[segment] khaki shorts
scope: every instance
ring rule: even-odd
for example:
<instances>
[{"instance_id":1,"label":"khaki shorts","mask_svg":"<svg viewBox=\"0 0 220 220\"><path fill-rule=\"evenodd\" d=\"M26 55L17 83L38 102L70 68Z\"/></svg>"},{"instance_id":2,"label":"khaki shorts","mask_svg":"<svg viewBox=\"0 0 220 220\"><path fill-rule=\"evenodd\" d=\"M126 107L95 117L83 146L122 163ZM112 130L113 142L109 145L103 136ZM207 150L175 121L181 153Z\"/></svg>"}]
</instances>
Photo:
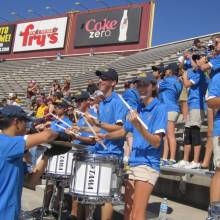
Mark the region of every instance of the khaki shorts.
<instances>
[{"instance_id":1,"label":"khaki shorts","mask_svg":"<svg viewBox=\"0 0 220 220\"><path fill-rule=\"evenodd\" d=\"M179 116L179 113L177 112L171 111L173 112L168 112L168 121L175 122L176 122Z\"/></svg>"},{"instance_id":2,"label":"khaki shorts","mask_svg":"<svg viewBox=\"0 0 220 220\"><path fill-rule=\"evenodd\" d=\"M205 114L203 110L199 109L192 109L191 111L190 109L189 115L188 115L185 127L187 127L196 126L201 127L202 123L204 120Z\"/></svg>"},{"instance_id":3,"label":"khaki shorts","mask_svg":"<svg viewBox=\"0 0 220 220\"><path fill-rule=\"evenodd\" d=\"M131 167L130 168L127 172L129 175L128 179L129 178L131 180L136 180L148 182L154 186L156 183L159 176L159 172L158 172L150 167L146 165L139 165L141 166Z\"/></svg>"},{"instance_id":4,"label":"khaki shorts","mask_svg":"<svg viewBox=\"0 0 220 220\"><path fill-rule=\"evenodd\" d=\"M214 166L220 168L220 136L216 136L212 138L213 142L213 158Z\"/></svg>"},{"instance_id":5,"label":"khaki shorts","mask_svg":"<svg viewBox=\"0 0 220 220\"><path fill-rule=\"evenodd\" d=\"M188 97L187 90L184 86L180 95L179 99L180 103L182 101L187 101Z\"/></svg>"}]
</instances>

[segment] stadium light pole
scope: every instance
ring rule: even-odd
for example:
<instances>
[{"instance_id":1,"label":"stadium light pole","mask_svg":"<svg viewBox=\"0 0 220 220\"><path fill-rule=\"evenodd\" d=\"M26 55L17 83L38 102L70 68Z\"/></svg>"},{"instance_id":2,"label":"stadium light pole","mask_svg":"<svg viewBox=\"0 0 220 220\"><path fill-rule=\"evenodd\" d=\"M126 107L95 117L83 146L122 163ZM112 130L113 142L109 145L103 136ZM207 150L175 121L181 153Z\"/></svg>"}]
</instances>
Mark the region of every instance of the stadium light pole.
<instances>
[{"instance_id":1,"label":"stadium light pole","mask_svg":"<svg viewBox=\"0 0 220 220\"><path fill-rule=\"evenodd\" d=\"M8 22L10 21L3 17L0 17L0 21L1 20Z\"/></svg>"},{"instance_id":2,"label":"stadium light pole","mask_svg":"<svg viewBox=\"0 0 220 220\"><path fill-rule=\"evenodd\" d=\"M26 18L18 14L14 11L13 10L10 14L15 16L16 17L20 18L21 19L26 19Z\"/></svg>"},{"instance_id":3,"label":"stadium light pole","mask_svg":"<svg viewBox=\"0 0 220 220\"><path fill-rule=\"evenodd\" d=\"M28 9L27 12L30 13L34 14L41 17L44 15L39 14L41 13L36 12L31 9Z\"/></svg>"},{"instance_id":4,"label":"stadium light pole","mask_svg":"<svg viewBox=\"0 0 220 220\"><path fill-rule=\"evenodd\" d=\"M57 14L61 14L61 13L50 6L46 6L45 8L46 10L50 10L55 13Z\"/></svg>"},{"instance_id":5,"label":"stadium light pole","mask_svg":"<svg viewBox=\"0 0 220 220\"><path fill-rule=\"evenodd\" d=\"M99 2L103 4L104 6L105 4L105 7L109 8L110 7L109 4L108 4L103 0L96 0L96 2Z\"/></svg>"},{"instance_id":6,"label":"stadium light pole","mask_svg":"<svg viewBox=\"0 0 220 220\"><path fill-rule=\"evenodd\" d=\"M80 2L74 2L74 5L82 7L84 9L89 10L89 8L84 5Z\"/></svg>"}]
</instances>

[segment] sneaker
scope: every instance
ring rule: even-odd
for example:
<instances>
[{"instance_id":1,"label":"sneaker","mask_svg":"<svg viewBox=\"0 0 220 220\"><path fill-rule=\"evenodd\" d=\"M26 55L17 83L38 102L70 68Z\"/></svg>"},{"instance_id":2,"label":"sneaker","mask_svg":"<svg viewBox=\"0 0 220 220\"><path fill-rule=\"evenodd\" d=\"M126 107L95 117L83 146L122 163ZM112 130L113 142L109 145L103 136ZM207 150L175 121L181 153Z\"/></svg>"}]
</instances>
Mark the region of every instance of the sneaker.
<instances>
[{"instance_id":1,"label":"sneaker","mask_svg":"<svg viewBox=\"0 0 220 220\"><path fill-rule=\"evenodd\" d=\"M165 166L169 165L169 163L168 165L169 161L165 159L161 159L160 164L161 166Z\"/></svg>"},{"instance_id":2,"label":"sneaker","mask_svg":"<svg viewBox=\"0 0 220 220\"><path fill-rule=\"evenodd\" d=\"M201 168L201 164L199 163L197 163L193 161L191 162L186 166L185 165L185 169L200 169Z\"/></svg>"},{"instance_id":3,"label":"sneaker","mask_svg":"<svg viewBox=\"0 0 220 220\"><path fill-rule=\"evenodd\" d=\"M71 215L67 217L66 220L77 220L77 217L72 215Z\"/></svg>"},{"instance_id":4,"label":"sneaker","mask_svg":"<svg viewBox=\"0 0 220 220\"><path fill-rule=\"evenodd\" d=\"M170 166L174 166L172 165L176 164L176 160L171 159L169 160L168 161L168 165Z\"/></svg>"},{"instance_id":5,"label":"sneaker","mask_svg":"<svg viewBox=\"0 0 220 220\"><path fill-rule=\"evenodd\" d=\"M177 168L185 168L188 164L189 166L189 162L184 160L181 160L173 165L172 166L172 167Z\"/></svg>"}]
</instances>

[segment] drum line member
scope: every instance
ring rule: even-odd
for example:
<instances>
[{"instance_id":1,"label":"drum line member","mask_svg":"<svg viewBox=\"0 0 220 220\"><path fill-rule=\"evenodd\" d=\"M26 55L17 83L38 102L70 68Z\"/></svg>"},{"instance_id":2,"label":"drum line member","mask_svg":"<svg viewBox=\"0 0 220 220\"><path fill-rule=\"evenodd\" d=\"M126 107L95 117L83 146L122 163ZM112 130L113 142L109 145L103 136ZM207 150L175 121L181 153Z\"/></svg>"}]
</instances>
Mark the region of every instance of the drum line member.
<instances>
[{"instance_id":1,"label":"drum line member","mask_svg":"<svg viewBox=\"0 0 220 220\"><path fill-rule=\"evenodd\" d=\"M198 64L199 68L203 71L211 70L210 77L210 81L208 89L208 96L207 101L208 107L214 110L217 110L214 120L214 124L212 137L213 145L213 153L214 157L213 158L214 164L216 168L214 177L212 179L210 187L210 202L219 202L220 200L220 150L219 152L220 146L220 35L216 35L218 36L215 36L215 57L211 59L208 63L206 63L202 60L198 62Z\"/></svg>"},{"instance_id":2,"label":"drum line member","mask_svg":"<svg viewBox=\"0 0 220 220\"><path fill-rule=\"evenodd\" d=\"M66 115L66 110L67 112L68 104L65 102L64 101L56 103L55 108L55 112L58 117L71 126L72 126L72 123ZM44 207L44 216L48 216L49 214L49 210L50 202L52 197L54 186L52 182L50 180L48 185L47 185L45 202ZM54 130L58 132L64 132L59 126L59 125L65 128L69 128L65 124L56 119L57 120L52 121L50 126L52 130ZM71 138L70 138L65 141L71 141ZM58 196L60 196L59 194L62 192L58 192ZM60 204L56 204L57 206ZM59 207L54 207L57 208Z\"/></svg>"},{"instance_id":3,"label":"drum line member","mask_svg":"<svg viewBox=\"0 0 220 220\"><path fill-rule=\"evenodd\" d=\"M0 110L0 128L2 131L0 134L0 141L1 145L0 150L0 195L1 193L0 202L0 219L14 220L19 219L20 208L21 204L21 199L22 189L24 177L25 165L22 159L27 151L33 147L40 144L52 141L59 135L50 129L46 130L42 132L30 135L25 135L26 131L26 122L30 120L22 108L17 106L13 106L9 105ZM28 185L33 189L35 185L39 180L47 164L48 156L44 155L40 161L36 166L31 174L27 176Z\"/></svg>"},{"instance_id":4,"label":"drum line member","mask_svg":"<svg viewBox=\"0 0 220 220\"><path fill-rule=\"evenodd\" d=\"M94 111L94 110L90 108L90 100L89 102L90 95L85 91L80 91L82 92L74 97L77 109L79 109L82 113L86 113L87 112L92 115L97 117L97 115ZM91 137L91 133L87 132L80 132L79 135L76 136L71 133L68 132L69 130L68 128L66 131L67 135L68 133L72 138L74 143L78 144L87 145L93 145L96 143L95 139ZM66 219L68 220L72 220L76 219L80 220L81 219L85 219L85 218L81 212L82 209L78 207L81 207L75 199L76 198L72 197L72 206L71 215ZM70 129L78 132L79 131L79 127L85 126L86 128L86 124L84 119L82 115L81 114L77 123L77 127Z\"/></svg>"},{"instance_id":5,"label":"drum line member","mask_svg":"<svg viewBox=\"0 0 220 220\"><path fill-rule=\"evenodd\" d=\"M97 132L104 133L115 131L121 128L125 120L128 111L117 95L114 91L115 86L118 82L118 74L116 70L110 68L105 71L96 71L95 75L99 77L99 89L104 93L105 99L99 104L99 108L98 121L88 115L86 116L88 121L93 125L94 125ZM107 149L103 149L102 145L96 142L94 153L104 155L114 155L123 158L123 153L124 139L119 139L117 140L104 140L104 143ZM107 203L102 207L102 211L101 218L103 220L111 220L113 213L112 203Z\"/></svg>"},{"instance_id":6,"label":"drum line member","mask_svg":"<svg viewBox=\"0 0 220 220\"><path fill-rule=\"evenodd\" d=\"M132 132L134 137L131 154L129 161L130 170L128 172L129 176L126 184L125 199L125 207L124 220L146 220L145 211L154 186L159 176L160 164L160 157L162 149L163 137L165 135L167 124L167 115L166 106L160 103L156 96L156 79L151 74L144 78L139 78L137 86L142 102L138 107L136 111L130 113L129 119L120 130L106 134L98 134L97 142L99 139L115 139L125 137L128 132ZM137 118L138 115L147 126L148 130L144 128Z\"/></svg>"},{"instance_id":7,"label":"drum line member","mask_svg":"<svg viewBox=\"0 0 220 220\"><path fill-rule=\"evenodd\" d=\"M163 156L162 157L161 165L172 165L176 163L176 146L175 127L177 120L179 116L180 108L178 104L178 100L180 96L183 86L182 82L179 79L177 75L178 75L178 71L179 69L177 64L175 63L171 63L164 69L165 73L165 76L163 80L158 84L159 90L159 100L167 106L168 118L167 133L164 140ZM168 161L168 156L170 150L170 158Z\"/></svg>"}]
</instances>

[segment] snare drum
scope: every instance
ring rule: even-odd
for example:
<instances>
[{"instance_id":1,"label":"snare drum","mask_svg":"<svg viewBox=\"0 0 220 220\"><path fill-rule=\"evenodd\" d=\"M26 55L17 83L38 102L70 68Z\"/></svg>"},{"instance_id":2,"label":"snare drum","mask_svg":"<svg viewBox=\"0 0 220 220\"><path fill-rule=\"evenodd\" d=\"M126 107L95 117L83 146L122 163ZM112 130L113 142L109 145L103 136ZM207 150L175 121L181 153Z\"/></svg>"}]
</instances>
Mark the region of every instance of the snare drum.
<instances>
[{"instance_id":1,"label":"snare drum","mask_svg":"<svg viewBox=\"0 0 220 220\"><path fill-rule=\"evenodd\" d=\"M122 164L118 157L106 155L106 156L94 154L86 154L77 153L75 156L75 163L73 167L71 176L70 185L70 193L76 195L80 203L88 204L92 203L101 204L105 202L112 202L120 199L121 186L122 182Z\"/></svg>"},{"instance_id":2,"label":"snare drum","mask_svg":"<svg viewBox=\"0 0 220 220\"><path fill-rule=\"evenodd\" d=\"M51 157L48 162L48 164L46 170L46 174L48 177L57 179L62 178L70 178L71 172L73 166L74 160L73 161L74 153L76 151L71 150L70 151L64 154Z\"/></svg>"}]
</instances>

